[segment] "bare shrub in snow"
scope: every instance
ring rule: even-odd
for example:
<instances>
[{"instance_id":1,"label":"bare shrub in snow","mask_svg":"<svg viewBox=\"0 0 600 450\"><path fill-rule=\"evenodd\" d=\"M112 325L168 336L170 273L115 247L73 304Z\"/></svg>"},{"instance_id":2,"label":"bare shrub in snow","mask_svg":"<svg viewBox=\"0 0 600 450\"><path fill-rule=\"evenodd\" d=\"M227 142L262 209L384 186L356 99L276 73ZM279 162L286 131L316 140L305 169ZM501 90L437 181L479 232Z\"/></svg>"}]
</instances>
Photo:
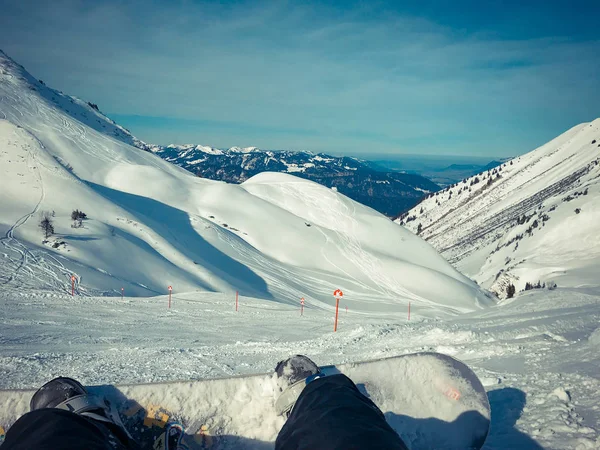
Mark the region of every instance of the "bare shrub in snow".
<instances>
[{"instance_id":1,"label":"bare shrub in snow","mask_svg":"<svg viewBox=\"0 0 600 450\"><path fill-rule=\"evenodd\" d=\"M82 226L82 221L86 219L87 219L87 214L77 209L72 211L71 218L74 222L74 223L71 228L81 228Z\"/></svg>"},{"instance_id":2,"label":"bare shrub in snow","mask_svg":"<svg viewBox=\"0 0 600 450\"><path fill-rule=\"evenodd\" d=\"M71 219L75 221L76 220L83 220L87 218L87 214L77 209L75 210L73 210L71 215Z\"/></svg>"},{"instance_id":3,"label":"bare shrub in snow","mask_svg":"<svg viewBox=\"0 0 600 450\"><path fill-rule=\"evenodd\" d=\"M507 297L508 298L513 298L516 291L516 290L515 286L511 283L512 284L507 285L506 289Z\"/></svg>"},{"instance_id":4,"label":"bare shrub in snow","mask_svg":"<svg viewBox=\"0 0 600 450\"><path fill-rule=\"evenodd\" d=\"M51 217L50 216L47 212L44 213L42 213L42 216L39 225L39 227L43 230L44 236L46 239L55 233Z\"/></svg>"},{"instance_id":5,"label":"bare shrub in snow","mask_svg":"<svg viewBox=\"0 0 600 450\"><path fill-rule=\"evenodd\" d=\"M527 282L524 290L526 291L534 289L542 289L546 287L546 284L544 283L542 284L538 279L538 281L536 284Z\"/></svg>"}]
</instances>

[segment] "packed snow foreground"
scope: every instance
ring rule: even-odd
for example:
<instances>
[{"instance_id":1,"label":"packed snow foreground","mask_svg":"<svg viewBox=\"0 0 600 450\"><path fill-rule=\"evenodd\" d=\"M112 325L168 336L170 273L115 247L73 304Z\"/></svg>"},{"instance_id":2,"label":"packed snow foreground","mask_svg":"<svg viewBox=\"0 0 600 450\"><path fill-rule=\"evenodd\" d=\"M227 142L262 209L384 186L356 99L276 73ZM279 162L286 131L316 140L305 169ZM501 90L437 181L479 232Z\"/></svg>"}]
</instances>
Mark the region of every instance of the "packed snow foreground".
<instances>
[{"instance_id":1,"label":"packed snow foreground","mask_svg":"<svg viewBox=\"0 0 600 450\"><path fill-rule=\"evenodd\" d=\"M207 378L272 371L276 362L296 353L305 353L321 365L367 360L425 350L450 354L468 363L486 384L492 409L492 430L486 448L597 448L600 416L599 347L599 293L596 287L536 291L497 306L487 293L448 264L428 243L372 210L320 185L283 174L262 174L239 186L200 179L131 145L134 137L86 103L48 88L0 52L0 347L0 388L33 388L57 375L72 376L87 384L120 384ZM344 290L337 333L333 332L335 288ZM44 212L53 223L55 233L45 239L38 225ZM70 217L76 208L88 216L80 225ZM7 415L24 405L2 405ZM300 315L300 298L305 298L304 314ZM167 286L173 287L170 309ZM240 295L236 312L236 290Z\"/></svg>"}]
</instances>

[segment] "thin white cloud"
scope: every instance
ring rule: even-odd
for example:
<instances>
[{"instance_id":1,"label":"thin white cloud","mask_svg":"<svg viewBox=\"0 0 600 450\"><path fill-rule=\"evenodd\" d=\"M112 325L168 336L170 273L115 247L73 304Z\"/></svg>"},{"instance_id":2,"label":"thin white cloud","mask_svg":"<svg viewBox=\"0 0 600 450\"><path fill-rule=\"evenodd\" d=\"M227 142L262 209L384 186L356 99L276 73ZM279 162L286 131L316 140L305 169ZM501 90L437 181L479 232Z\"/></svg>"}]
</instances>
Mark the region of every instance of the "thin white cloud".
<instances>
[{"instance_id":1,"label":"thin white cloud","mask_svg":"<svg viewBox=\"0 0 600 450\"><path fill-rule=\"evenodd\" d=\"M436 138L444 134L463 135L464 145L455 144L450 150L475 152L483 140L481 135L508 131L504 125L517 117L539 128L543 119L561 126L568 114L592 120L600 102L596 79L600 69L600 41L575 42L561 37L507 41L480 34L465 34L417 17L405 17L390 13L376 14L368 5L359 10L342 12L333 8L301 6L283 2L228 5L201 4L193 2L92 2L81 0L60 0L53 2L18 0L8 2L0 19L0 40L9 54L55 87L99 103L103 109L114 113L187 118L314 131L314 135L261 136L261 142L238 142L269 147L294 147L296 142L305 142L304 148L319 150L362 147L371 142L377 151L409 150L403 142L423 151L444 151L415 143L417 139ZM529 148L505 148L509 145L529 145L522 137L505 136L502 144L489 150L511 153ZM244 134L231 131L229 136L215 137L212 144L221 145Z\"/></svg>"}]
</instances>

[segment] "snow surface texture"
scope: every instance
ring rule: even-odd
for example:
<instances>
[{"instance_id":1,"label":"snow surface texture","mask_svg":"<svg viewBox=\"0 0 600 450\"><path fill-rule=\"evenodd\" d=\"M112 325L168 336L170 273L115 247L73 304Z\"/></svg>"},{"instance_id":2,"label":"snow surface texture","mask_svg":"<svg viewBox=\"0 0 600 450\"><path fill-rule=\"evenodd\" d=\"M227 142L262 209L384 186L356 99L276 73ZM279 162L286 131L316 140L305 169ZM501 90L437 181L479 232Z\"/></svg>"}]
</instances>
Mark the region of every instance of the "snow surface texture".
<instances>
[{"instance_id":1,"label":"snow surface texture","mask_svg":"<svg viewBox=\"0 0 600 450\"><path fill-rule=\"evenodd\" d=\"M0 230L4 257L0 259L2 282L8 287L43 286L64 292L70 291L70 273L75 275L79 295L119 295L122 287L128 296L162 295L170 284L178 292L198 290L239 293L294 304L302 297L324 308L333 308L333 290L342 288L349 306L360 311L405 311L409 300L415 314L438 316L474 310L493 303L474 283L451 267L431 246L374 211L320 185L288 175L264 173L239 186L197 178L182 169L165 162L153 154L128 145L113 134L87 126L101 120L98 112L84 103L43 86L4 54L0 54ZM57 234L44 243L39 225L41 211L51 212ZM71 211L78 208L89 217L80 228L72 228Z\"/></svg>"},{"instance_id":2,"label":"snow surface texture","mask_svg":"<svg viewBox=\"0 0 600 450\"><path fill-rule=\"evenodd\" d=\"M124 142L131 137L83 102L48 89L0 53L0 386L4 388L33 388L58 375L72 376L87 384L152 382L268 372L276 362L297 353L307 354L320 365L359 361L426 350L452 354L472 366L488 387L492 413L492 431L486 448L598 448L600 391L597 330L600 317L600 292L596 287L572 289L533 291L485 310L476 306L487 301L474 285L448 265L423 241L367 208L324 188L289 176L265 174L238 187L200 179ZM53 212L57 235L44 244L38 226L40 211ZM334 334L332 290L343 289L338 332ZM76 207L89 215L82 228L71 228L70 213ZM170 311L165 296L168 284L175 288ZM241 290L240 311L235 314L235 290ZM406 302L412 301L412 321L406 322ZM574 276L589 284L585 270L575 270ZM299 314L299 297L307 298L303 318ZM67 295L74 272L76 296ZM566 205L592 199L582 195ZM125 298L104 295L118 295L124 286ZM457 311L477 310L457 317ZM454 240L452 228L444 235Z\"/></svg>"},{"instance_id":3,"label":"snow surface texture","mask_svg":"<svg viewBox=\"0 0 600 450\"><path fill-rule=\"evenodd\" d=\"M600 118L592 122L576 126L539 148L489 171L467 179L423 201L396 222L404 222L405 226L415 232L422 227L420 235L430 243L461 271L476 280L483 287L494 290L501 296L505 295L507 285L512 282L518 291L525 289L527 282L534 285L538 282L568 287L599 286L600 244Z\"/></svg>"}]
</instances>

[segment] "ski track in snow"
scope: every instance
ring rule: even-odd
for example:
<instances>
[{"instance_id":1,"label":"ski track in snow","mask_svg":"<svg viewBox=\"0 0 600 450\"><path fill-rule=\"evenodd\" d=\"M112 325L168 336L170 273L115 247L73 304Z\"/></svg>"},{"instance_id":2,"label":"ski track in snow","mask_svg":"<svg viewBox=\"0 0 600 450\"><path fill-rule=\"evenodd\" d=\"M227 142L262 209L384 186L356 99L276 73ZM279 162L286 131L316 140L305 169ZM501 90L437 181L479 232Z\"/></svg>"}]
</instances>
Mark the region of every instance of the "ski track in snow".
<instances>
[{"instance_id":1,"label":"ski track in snow","mask_svg":"<svg viewBox=\"0 0 600 450\"><path fill-rule=\"evenodd\" d=\"M326 239L337 247L346 260L351 262L371 279L372 284L367 285L358 280L333 261L322 251L322 257L340 272L352 279L367 292L372 291L386 297L393 298L399 294L406 298L418 301L424 304L434 305L434 303L405 289L402 285L385 276L384 272L381 268L381 262L373 257L369 253L364 251L356 234L357 224L355 218L356 210L350 211L347 204L341 201L339 195L331 195L334 205L329 204L324 201L321 189L313 194L310 186L304 185L300 188L296 188L293 183L279 183L282 192L290 199L296 199L307 202L312 206L310 210L314 220L322 223L326 218L330 218L327 226L337 235L337 242L330 241L323 231L317 228ZM341 211L343 215L331 218L331 211ZM340 223L344 224L345 231L339 231Z\"/></svg>"},{"instance_id":2,"label":"ski track in snow","mask_svg":"<svg viewBox=\"0 0 600 450\"><path fill-rule=\"evenodd\" d=\"M80 289L80 276L71 269L67 269L54 255L48 252L33 248L22 242L15 236L15 232L40 211L46 197L42 172L40 168L47 170L53 174L72 181L76 180L65 176L55 168L50 168L41 162L37 155L37 149L27 144L23 147L27 152L27 169L33 174L36 184L34 188L40 190L40 197L31 212L19 218L7 231L4 237L0 238L0 242L7 251L19 256L15 259L6 252L4 259L0 261L3 273L0 279L0 284L7 288L14 286L29 288L43 286L53 291L65 292L70 286L71 276L75 276L75 288L79 295L89 295L85 288ZM20 128L17 132L29 136L37 142L43 151L44 146L35 136Z\"/></svg>"},{"instance_id":3,"label":"ski track in snow","mask_svg":"<svg viewBox=\"0 0 600 450\"><path fill-rule=\"evenodd\" d=\"M39 212L46 195L42 175L40 169L40 162L36 157L36 149L26 145L27 155L27 168L33 175L40 192L40 197L31 212L21 217L9 228L4 237L0 238L0 242L6 250L19 255L17 259L11 258L7 253L2 264L3 271L1 283L6 289L7 285L26 286L31 285L25 281L33 277L35 286L45 286L50 289L61 289L65 284L65 278L70 279L71 273L58 261L52 255L35 251L19 241L15 236L15 232L35 215ZM23 272L27 272L27 276L23 276ZM18 132L25 133L24 129Z\"/></svg>"}]
</instances>

